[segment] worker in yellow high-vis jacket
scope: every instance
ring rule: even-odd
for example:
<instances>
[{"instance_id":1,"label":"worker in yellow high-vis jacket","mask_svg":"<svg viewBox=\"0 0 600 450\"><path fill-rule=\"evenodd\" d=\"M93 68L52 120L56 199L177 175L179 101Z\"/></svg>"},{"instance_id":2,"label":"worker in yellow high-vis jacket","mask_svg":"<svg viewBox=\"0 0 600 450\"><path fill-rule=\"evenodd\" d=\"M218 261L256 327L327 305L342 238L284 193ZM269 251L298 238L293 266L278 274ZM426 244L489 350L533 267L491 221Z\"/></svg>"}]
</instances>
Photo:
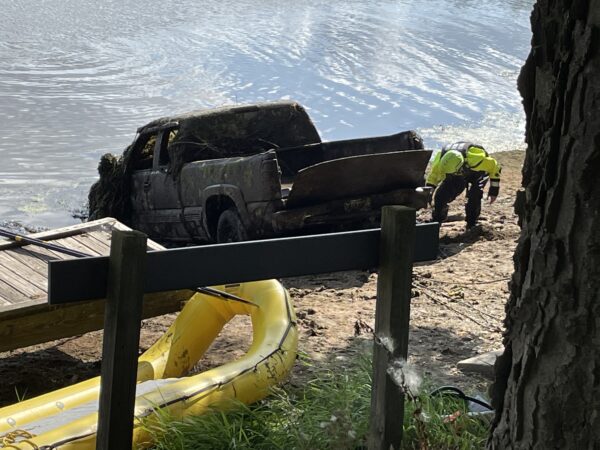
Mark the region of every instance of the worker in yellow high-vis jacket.
<instances>
[{"instance_id":1,"label":"worker in yellow high-vis jacket","mask_svg":"<svg viewBox=\"0 0 600 450\"><path fill-rule=\"evenodd\" d=\"M427 186L434 187L432 221L442 222L446 220L450 203L466 189L467 202L466 207L466 219L467 229L475 226L480 214L484 188L489 178L490 184L488 192L488 197L490 204L495 201L499 193L501 166L494 158L489 155L481 145L462 141L444 147L433 159L431 170L426 180Z\"/></svg>"}]
</instances>

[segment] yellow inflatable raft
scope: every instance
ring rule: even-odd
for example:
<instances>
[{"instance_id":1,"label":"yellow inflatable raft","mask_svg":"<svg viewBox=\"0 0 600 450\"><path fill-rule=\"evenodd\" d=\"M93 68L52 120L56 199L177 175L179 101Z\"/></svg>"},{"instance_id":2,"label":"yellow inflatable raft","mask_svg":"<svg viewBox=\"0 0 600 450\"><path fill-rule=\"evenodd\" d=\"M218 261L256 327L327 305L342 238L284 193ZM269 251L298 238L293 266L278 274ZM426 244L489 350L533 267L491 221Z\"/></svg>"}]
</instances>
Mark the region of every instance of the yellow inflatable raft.
<instances>
[{"instance_id":1,"label":"yellow inflatable raft","mask_svg":"<svg viewBox=\"0 0 600 450\"><path fill-rule=\"evenodd\" d=\"M282 380L289 372L296 358L297 336L294 312L286 291L276 279L217 288L248 300L249 302L230 300L204 294L196 294L188 302L168 331L139 358L137 380L135 415L137 419L152 415L156 408L161 408L176 417L204 414L211 405L224 405L227 400L235 399L249 404L266 396L270 387ZM0 409L0 448L80 450L95 448L99 386L99 377ZM237 314L250 315L253 329L253 339L250 349L241 359L190 377L184 376L202 356L227 322ZM134 446L148 446L152 439L139 425L139 420L134 420Z\"/></svg>"}]
</instances>

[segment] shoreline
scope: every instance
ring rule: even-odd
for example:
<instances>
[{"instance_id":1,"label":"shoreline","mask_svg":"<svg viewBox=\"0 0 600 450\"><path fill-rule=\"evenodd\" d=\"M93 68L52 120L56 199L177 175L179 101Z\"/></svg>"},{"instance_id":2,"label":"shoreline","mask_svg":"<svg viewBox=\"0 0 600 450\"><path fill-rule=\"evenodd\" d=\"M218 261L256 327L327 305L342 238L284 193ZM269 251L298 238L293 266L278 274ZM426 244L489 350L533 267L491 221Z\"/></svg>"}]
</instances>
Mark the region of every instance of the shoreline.
<instances>
[{"instance_id":1,"label":"shoreline","mask_svg":"<svg viewBox=\"0 0 600 450\"><path fill-rule=\"evenodd\" d=\"M509 294L508 282L513 270L512 256L520 231L512 206L521 178L521 169L525 153L520 150L494 153L503 166L501 192L495 204L482 206L481 228L464 232L464 196L451 203L449 222L443 224L440 233L440 256L435 262L415 264L414 270L409 349L409 362L419 374L435 383L453 384L467 391L485 392L489 380L477 375L463 373L455 367L458 361L489 351L501 348L505 304ZM312 365L297 363L289 380L291 384L300 384L318 370L352 365L371 348L377 274L363 271L354 271L307 277L290 278L282 280L291 295L297 315L300 335L298 351L312 361ZM0 354L0 377L6 381L0 388L0 407L14 403L23 395L28 398L98 375L100 371L102 332L98 331ZM250 324L246 317L238 317L229 323L194 370L202 371L241 356L249 346ZM143 320L139 347L144 351L161 335L172 322L174 314ZM430 210L418 211L419 220L430 218Z\"/></svg>"}]
</instances>

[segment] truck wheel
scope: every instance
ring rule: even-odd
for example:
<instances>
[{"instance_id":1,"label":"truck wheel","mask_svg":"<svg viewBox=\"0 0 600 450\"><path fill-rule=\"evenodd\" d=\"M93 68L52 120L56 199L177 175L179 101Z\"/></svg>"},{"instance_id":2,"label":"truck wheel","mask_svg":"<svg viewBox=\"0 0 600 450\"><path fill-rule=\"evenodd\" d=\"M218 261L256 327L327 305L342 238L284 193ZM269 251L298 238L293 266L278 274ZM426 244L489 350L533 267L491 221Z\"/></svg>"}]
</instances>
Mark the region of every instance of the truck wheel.
<instances>
[{"instance_id":1,"label":"truck wheel","mask_svg":"<svg viewBox=\"0 0 600 450\"><path fill-rule=\"evenodd\" d=\"M216 237L217 243L238 242L246 240L248 239L247 233L239 215L235 208L231 208L224 211L220 216L218 220Z\"/></svg>"}]
</instances>

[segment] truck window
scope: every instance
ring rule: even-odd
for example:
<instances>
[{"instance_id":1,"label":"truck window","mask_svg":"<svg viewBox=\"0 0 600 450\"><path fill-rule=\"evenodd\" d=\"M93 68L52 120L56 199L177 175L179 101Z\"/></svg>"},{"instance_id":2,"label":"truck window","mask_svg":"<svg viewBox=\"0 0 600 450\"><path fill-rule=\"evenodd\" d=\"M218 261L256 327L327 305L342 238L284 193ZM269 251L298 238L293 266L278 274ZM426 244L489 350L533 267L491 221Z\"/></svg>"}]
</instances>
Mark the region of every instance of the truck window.
<instances>
[{"instance_id":1,"label":"truck window","mask_svg":"<svg viewBox=\"0 0 600 450\"><path fill-rule=\"evenodd\" d=\"M134 145L132 153L133 167L134 170L143 170L152 168L152 164L154 151L154 146L156 139L156 134L144 134L139 136Z\"/></svg>"},{"instance_id":2,"label":"truck window","mask_svg":"<svg viewBox=\"0 0 600 450\"><path fill-rule=\"evenodd\" d=\"M168 137L167 145L163 148L161 149L160 153L159 162L159 166L165 166L169 164L170 162L170 158L168 148L169 146L176 136L178 131L177 129L170 131Z\"/></svg>"}]
</instances>

